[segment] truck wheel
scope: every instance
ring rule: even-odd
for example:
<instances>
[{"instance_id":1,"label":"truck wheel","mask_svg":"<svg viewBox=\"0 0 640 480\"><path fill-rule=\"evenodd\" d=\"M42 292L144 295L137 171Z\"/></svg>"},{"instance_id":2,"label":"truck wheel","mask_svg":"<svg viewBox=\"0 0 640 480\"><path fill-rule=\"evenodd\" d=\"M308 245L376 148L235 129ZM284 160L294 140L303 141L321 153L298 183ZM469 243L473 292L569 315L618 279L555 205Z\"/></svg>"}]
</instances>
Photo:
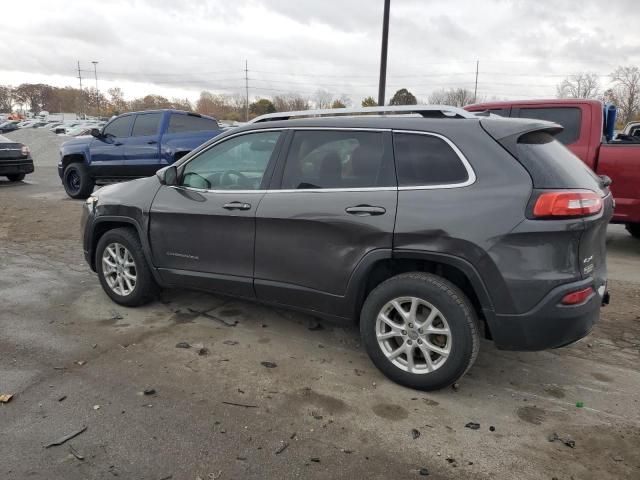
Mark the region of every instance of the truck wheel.
<instances>
[{"instance_id":1,"label":"truck wheel","mask_svg":"<svg viewBox=\"0 0 640 480\"><path fill-rule=\"evenodd\" d=\"M479 350L479 329L475 312L468 298L454 285L445 279L435 275L421 272L412 272L395 276L383 282L368 295L361 312L360 329L363 343L374 364L390 379L404 386L421 390L436 390L449 386L465 374L474 362Z\"/></svg>"},{"instance_id":2,"label":"truck wheel","mask_svg":"<svg viewBox=\"0 0 640 480\"><path fill-rule=\"evenodd\" d=\"M626 226L627 231L635 238L640 239L640 223L627 223Z\"/></svg>"},{"instance_id":3,"label":"truck wheel","mask_svg":"<svg viewBox=\"0 0 640 480\"><path fill-rule=\"evenodd\" d=\"M90 176L85 165L81 163L71 163L65 168L63 176L63 184L66 192L71 198L78 199L87 199L92 192L94 187L93 179Z\"/></svg>"},{"instance_id":4,"label":"truck wheel","mask_svg":"<svg viewBox=\"0 0 640 480\"><path fill-rule=\"evenodd\" d=\"M21 181L25 178L25 174L24 173L21 173L17 174L7 175L8 180L12 182L16 182Z\"/></svg>"},{"instance_id":5,"label":"truck wheel","mask_svg":"<svg viewBox=\"0 0 640 480\"><path fill-rule=\"evenodd\" d=\"M145 304L154 299L158 291L158 287L154 279L143 252L142 246L137 234L134 230L127 228L118 228L107 232L100 238L97 246L95 259L96 271L103 289L114 302L124 306L133 307Z\"/></svg>"}]
</instances>

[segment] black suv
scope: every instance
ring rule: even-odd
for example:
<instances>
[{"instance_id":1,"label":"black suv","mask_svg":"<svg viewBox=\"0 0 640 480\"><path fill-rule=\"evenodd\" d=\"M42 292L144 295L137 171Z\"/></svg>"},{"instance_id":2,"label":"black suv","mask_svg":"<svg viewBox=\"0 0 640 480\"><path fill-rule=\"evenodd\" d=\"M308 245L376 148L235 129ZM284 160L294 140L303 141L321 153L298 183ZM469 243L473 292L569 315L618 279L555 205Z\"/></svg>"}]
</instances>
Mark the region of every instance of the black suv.
<instances>
[{"instance_id":1,"label":"black suv","mask_svg":"<svg viewBox=\"0 0 640 480\"><path fill-rule=\"evenodd\" d=\"M585 336L599 317L600 305L607 301L605 235L614 204L605 183L553 137L563 128L546 121L480 116L452 107L413 106L269 114L213 139L151 177L103 188L88 199L83 218L85 256L108 295L120 305L137 306L152 299L159 287L185 286L297 309L325 318L359 322L363 342L373 362L390 378L403 385L426 390L449 386L469 369L478 353L480 329L502 349L533 350L564 346Z\"/></svg>"}]
</instances>

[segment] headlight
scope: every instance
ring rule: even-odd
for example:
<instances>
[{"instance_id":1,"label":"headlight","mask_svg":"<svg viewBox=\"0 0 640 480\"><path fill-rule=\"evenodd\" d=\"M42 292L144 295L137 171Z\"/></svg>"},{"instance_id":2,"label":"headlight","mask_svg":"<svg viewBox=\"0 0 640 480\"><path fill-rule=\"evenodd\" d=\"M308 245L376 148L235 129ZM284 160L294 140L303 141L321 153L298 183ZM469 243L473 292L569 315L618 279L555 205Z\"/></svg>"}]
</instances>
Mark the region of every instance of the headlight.
<instances>
[{"instance_id":1,"label":"headlight","mask_svg":"<svg viewBox=\"0 0 640 480\"><path fill-rule=\"evenodd\" d=\"M86 199L85 203L88 209L92 212L95 210L95 205L96 205L98 201L98 197L93 195L91 195Z\"/></svg>"}]
</instances>

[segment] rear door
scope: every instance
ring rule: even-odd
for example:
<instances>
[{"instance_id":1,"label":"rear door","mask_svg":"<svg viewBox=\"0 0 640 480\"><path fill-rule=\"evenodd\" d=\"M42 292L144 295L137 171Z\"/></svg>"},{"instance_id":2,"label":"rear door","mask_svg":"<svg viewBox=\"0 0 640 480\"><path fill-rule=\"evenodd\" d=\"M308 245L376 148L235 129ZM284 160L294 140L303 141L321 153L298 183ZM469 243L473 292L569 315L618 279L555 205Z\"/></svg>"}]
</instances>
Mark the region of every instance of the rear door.
<instances>
[{"instance_id":1,"label":"rear door","mask_svg":"<svg viewBox=\"0 0 640 480\"><path fill-rule=\"evenodd\" d=\"M124 149L125 159L122 170L122 175L129 177L140 177L153 175L160 167L160 141L161 125L164 114L161 112L153 112L151 113L143 113L135 115L131 137L124 141Z\"/></svg>"},{"instance_id":2,"label":"rear door","mask_svg":"<svg viewBox=\"0 0 640 480\"><path fill-rule=\"evenodd\" d=\"M93 139L90 146L91 156L91 164L92 174L97 177L102 177L115 178L121 176L121 171L124 161L124 143L130 137L134 119L134 115L124 115L116 118L105 126L103 130L103 137Z\"/></svg>"},{"instance_id":3,"label":"rear door","mask_svg":"<svg viewBox=\"0 0 640 480\"><path fill-rule=\"evenodd\" d=\"M180 167L179 186L161 186L151 205L149 235L154 262L164 279L169 283L248 297L254 296L253 284L255 225L255 214L271 175L273 160L277 153L281 132L275 129L249 132L229 137L200 152Z\"/></svg>"},{"instance_id":4,"label":"rear door","mask_svg":"<svg viewBox=\"0 0 640 480\"><path fill-rule=\"evenodd\" d=\"M599 152L598 169L598 174L609 176L613 181L610 188L616 201L614 220L622 222L640 223L640 144L610 143L601 145Z\"/></svg>"},{"instance_id":5,"label":"rear door","mask_svg":"<svg viewBox=\"0 0 640 480\"><path fill-rule=\"evenodd\" d=\"M362 260L373 251L391 251L397 199L397 194L390 132L379 130L354 130L301 129L291 132L290 145L274 176L274 183L258 207L256 222L255 266L254 283L257 297L261 300L343 316L351 315L344 300L351 275Z\"/></svg>"}]
</instances>

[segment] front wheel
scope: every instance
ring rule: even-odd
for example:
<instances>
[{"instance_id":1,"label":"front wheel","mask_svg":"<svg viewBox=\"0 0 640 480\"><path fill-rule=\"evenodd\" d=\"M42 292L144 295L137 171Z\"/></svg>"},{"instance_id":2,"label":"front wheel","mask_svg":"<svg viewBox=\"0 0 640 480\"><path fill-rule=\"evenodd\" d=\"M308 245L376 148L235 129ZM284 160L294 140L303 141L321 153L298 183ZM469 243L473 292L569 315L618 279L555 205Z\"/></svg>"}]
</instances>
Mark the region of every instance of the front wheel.
<instances>
[{"instance_id":1,"label":"front wheel","mask_svg":"<svg viewBox=\"0 0 640 480\"><path fill-rule=\"evenodd\" d=\"M375 365L390 379L402 385L421 390L437 390L453 384L472 366L479 349L479 334L477 318L469 300L460 289L442 277L422 272L411 272L393 277L382 283L369 294L362 308L360 323L361 336L367 352Z\"/></svg>"},{"instance_id":2,"label":"front wheel","mask_svg":"<svg viewBox=\"0 0 640 480\"><path fill-rule=\"evenodd\" d=\"M68 196L75 199L87 199L94 189L94 180L91 178L85 165L81 163L71 163L65 168L63 176L63 185Z\"/></svg>"},{"instance_id":3,"label":"front wheel","mask_svg":"<svg viewBox=\"0 0 640 480\"><path fill-rule=\"evenodd\" d=\"M142 305L152 300L156 295L158 288L145 258L141 243L136 232L128 228L118 228L107 232L101 237L97 245L95 261L97 273L103 289L114 302L126 306L132 307Z\"/></svg>"},{"instance_id":4,"label":"front wheel","mask_svg":"<svg viewBox=\"0 0 640 480\"><path fill-rule=\"evenodd\" d=\"M640 223L627 223L626 226L627 231L636 239L640 239Z\"/></svg>"},{"instance_id":5,"label":"front wheel","mask_svg":"<svg viewBox=\"0 0 640 480\"><path fill-rule=\"evenodd\" d=\"M25 178L25 174L23 173L18 173L20 174L15 174L7 175L8 180L12 182L16 182L21 181Z\"/></svg>"}]
</instances>

